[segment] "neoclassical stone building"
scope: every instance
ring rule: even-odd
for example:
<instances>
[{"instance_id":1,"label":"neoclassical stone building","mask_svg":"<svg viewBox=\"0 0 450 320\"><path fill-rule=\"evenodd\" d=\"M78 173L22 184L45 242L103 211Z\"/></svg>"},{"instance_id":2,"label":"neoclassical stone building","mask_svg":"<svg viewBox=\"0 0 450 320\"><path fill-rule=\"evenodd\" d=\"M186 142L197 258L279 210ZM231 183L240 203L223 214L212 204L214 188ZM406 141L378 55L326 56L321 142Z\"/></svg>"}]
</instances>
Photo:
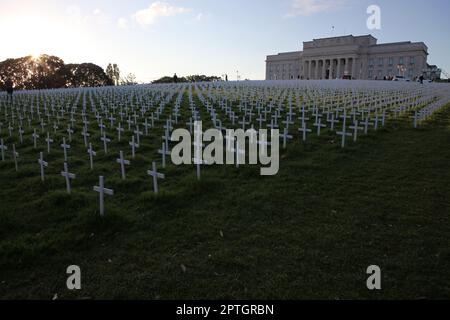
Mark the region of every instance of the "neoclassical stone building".
<instances>
[{"instance_id":1,"label":"neoclassical stone building","mask_svg":"<svg viewBox=\"0 0 450 320\"><path fill-rule=\"evenodd\" d=\"M303 51L290 52L267 56L266 65L266 80L311 79L334 79L343 77L357 79L381 79L401 75L411 78L419 77L427 66L428 47L422 42L401 42L381 44L377 44L377 39L370 35L358 36L349 35L337 37L317 39L303 43Z\"/></svg>"}]
</instances>

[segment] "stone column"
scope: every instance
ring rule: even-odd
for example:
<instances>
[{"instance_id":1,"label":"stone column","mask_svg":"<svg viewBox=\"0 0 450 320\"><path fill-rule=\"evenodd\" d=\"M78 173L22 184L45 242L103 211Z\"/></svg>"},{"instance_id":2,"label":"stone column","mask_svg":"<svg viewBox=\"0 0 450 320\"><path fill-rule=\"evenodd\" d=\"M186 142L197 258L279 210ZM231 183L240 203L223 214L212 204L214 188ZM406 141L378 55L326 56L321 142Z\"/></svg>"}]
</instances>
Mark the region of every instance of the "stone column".
<instances>
[{"instance_id":1,"label":"stone column","mask_svg":"<svg viewBox=\"0 0 450 320\"><path fill-rule=\"evenodd\" d=\"M328 78L329 79L333 80L333 75L334 67L333 63L334 65L333 59L330 59L330 74Z\"/></svg>"},{"instance_id":2,"label":"stone column","mask_svg":"<svg viewBox=\"0 0 450 320\"><path fill-rule=\"evenodd\" d=\"M345 58L345 71L344 71L348 76L349 72L349 58Z\"/></svg>"},{"instance_id":3,"label":"stone column","mask_svg":"<svg viewBox=\"0 0 450 320\"><path fill-rule=\"evenodd\" d=\"M319 66L318 63L319 65L319 61L317 60L315 60L315 64L313 78L316 79L317 79L318 70Z\"/></svg>"},{"instance_id":4,"label":"stone column","mask_svg":"<svg viewBox=\"0 0 450 320\"><path fill-rule=\"evenodd\" d=\"M352 77L356 79L357 78L356 69L356 59L354 58L352 58Z\"/></svg>"},{"instance_id":5,"label":"stone column","mask_svg":"<svg viewBox=\"0 0 450 320\"><path fill-rule=\"evenodd\" d=\"M340 78L341 76L341 58L338 58L337 63L337 78Z\"/></svg>"},{"instance_id":6,"label":"stone column","mask_svg":"<svg viewBox=\"0 0 450 320\"><path fill-rule=\"evenodd\" d=\"M314 75L313 74L314 79L317 79L318 77L319 61L320 60L315 60Z\"/></svg>"},{"instance_id":7,"label":"stone column","mask_svg":"<svg viewBox=\"0 0 450 320\"><path fill-rule=\"evenodd\" d=\"M322 61L322 79L325 79L326 75L326 61L324 58Z\"/></svg>"}]
</instances>

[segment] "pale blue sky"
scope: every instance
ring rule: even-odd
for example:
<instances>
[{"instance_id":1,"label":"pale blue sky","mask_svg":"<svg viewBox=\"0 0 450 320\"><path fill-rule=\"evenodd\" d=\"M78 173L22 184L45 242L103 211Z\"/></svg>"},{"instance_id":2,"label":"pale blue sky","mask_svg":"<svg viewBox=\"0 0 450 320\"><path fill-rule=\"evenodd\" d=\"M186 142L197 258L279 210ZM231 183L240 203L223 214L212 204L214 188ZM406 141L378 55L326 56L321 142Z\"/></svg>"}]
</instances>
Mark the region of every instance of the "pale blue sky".
<instances>
[{"instance_id":1,"label":"pale blue sky","mask_svg":"<svg viewBox=\"0 0 450 320\"><path fill-rule=\"evenodd\" d=\"M124 73L134 72L140 81L149 81L164 75L173 75L174 71L181 75L196 74L221 75L227 73L230 79L235 79L237 69L243 78L263 79L265 74L265 56L279 52L301 50L302 42L316 38L351 34L355 35L372 34L381 42L410 41L424 41L429 48L429 63L436 64L450 73L450 1L446 0L234 0L169 0L160 2L148 0L35 0L0 0L0 29L2 33L0 59L45 53L59 56L67 62L92 62L104 67L110 62L117 62ZM381 7L382 29L378 31L368 30L366 24L368 16L366 9L371 3Z\"/></svg>"}]
</instances>

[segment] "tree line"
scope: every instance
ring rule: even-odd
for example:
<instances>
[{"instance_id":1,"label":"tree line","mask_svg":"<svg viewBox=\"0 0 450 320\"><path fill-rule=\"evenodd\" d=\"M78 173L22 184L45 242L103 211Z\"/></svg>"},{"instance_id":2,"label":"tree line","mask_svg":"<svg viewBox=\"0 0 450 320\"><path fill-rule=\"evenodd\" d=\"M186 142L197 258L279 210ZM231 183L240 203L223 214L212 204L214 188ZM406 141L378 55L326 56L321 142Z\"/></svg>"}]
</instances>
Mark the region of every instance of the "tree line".
<instances>
[{"instance_id":1,"label":"tree line","mask_svg":"<svg viewBox=\"0 0 450 320\"><path fill-rule=\"evenodd\" d=\"M180 83L193 82L205 82L222 81L221 77L214 76L198 75L189 75L191 76L181 77L176 77L175 81L175 77L172 77L166 76L152 82L154 84L172 83L176 82Z\"/></svg>"},{"instance_id":2,"label":"tree line","mask_svg":"<svg viewBox=\"0 0 450 320\"><path fill-rule=\"evenodd\" d=\"M117 64L109 64L105 70L93 63L67 64L59 57L45 54L38 57L28 56L8 59L0 62L0 90L5 90L7 82L12 82L15 90L55 89L59 88L92 87L122 85L133 85L137 84L135 75L131 73L124 77L121 77L121 73ZM209 82L223 80L218 76L195 75L184 77L164 77L152 82L156 84L161 83Z\"/></svg>"},{"instance_id":3,"label":"tree line","mask_svg":"<svg viewBox=\"0 0 450 320\"><path fill-rule=\"evenodd\" d=\"M109 64L106 72L101 67L93 63L67 64L59 57L44 54L36 58L29 56L8 59L0 62L0 89L3 91L8 80L12 82L16 90L50 89L61 88L110 86L122 84L127 85L136 84L136 79L134 75L130 74L124 78L120 78L120 71L117 64Z\"/></svg>"}]
</instances>

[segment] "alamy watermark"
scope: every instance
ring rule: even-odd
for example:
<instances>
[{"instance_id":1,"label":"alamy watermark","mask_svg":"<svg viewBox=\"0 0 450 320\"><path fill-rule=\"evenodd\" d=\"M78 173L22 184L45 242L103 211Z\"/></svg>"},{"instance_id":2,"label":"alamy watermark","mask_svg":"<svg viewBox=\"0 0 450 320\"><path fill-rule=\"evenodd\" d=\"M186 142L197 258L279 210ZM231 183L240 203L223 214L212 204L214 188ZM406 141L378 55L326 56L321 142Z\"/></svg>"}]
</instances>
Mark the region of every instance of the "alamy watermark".
<instances>
[{"instance_id":1,"label":"alamy watermark","mask_svg":"<svg viewBox=\"0 0 450 320\"><path fill-rule=\"evenodd\" d=\"M261 175L268 176L277 174L279 170L279 129L270 129L270 142L269 139L269 133L267 129L261 129L257 132L254 128L246 131L242 129L226 129L225 137L220 129L210 129L203 132L201 120L194 123L194 138L193 140L190 131L183 129L178 129L174 130L171 136L171 141L180 142L171 150L171 158L174 165L181 165L204 164L208 165L219 164L236 165L247 164L248 157L248 164L255 165L259 163L263 166L260 171ZM205 146L204 142L210 143Z\"/></svg>"},{"instance_id":2,"label":"alamy watermark","mask_svg":"<svg viewBox=\"0 0 450 320\"><path fill-rule=\"evenodd\" d=\"M371 15L367 18L367 28L370 30L381 30L381 8L377 5L370 5L367 9L367 14Z\"/></svg>"}]
</instances>

